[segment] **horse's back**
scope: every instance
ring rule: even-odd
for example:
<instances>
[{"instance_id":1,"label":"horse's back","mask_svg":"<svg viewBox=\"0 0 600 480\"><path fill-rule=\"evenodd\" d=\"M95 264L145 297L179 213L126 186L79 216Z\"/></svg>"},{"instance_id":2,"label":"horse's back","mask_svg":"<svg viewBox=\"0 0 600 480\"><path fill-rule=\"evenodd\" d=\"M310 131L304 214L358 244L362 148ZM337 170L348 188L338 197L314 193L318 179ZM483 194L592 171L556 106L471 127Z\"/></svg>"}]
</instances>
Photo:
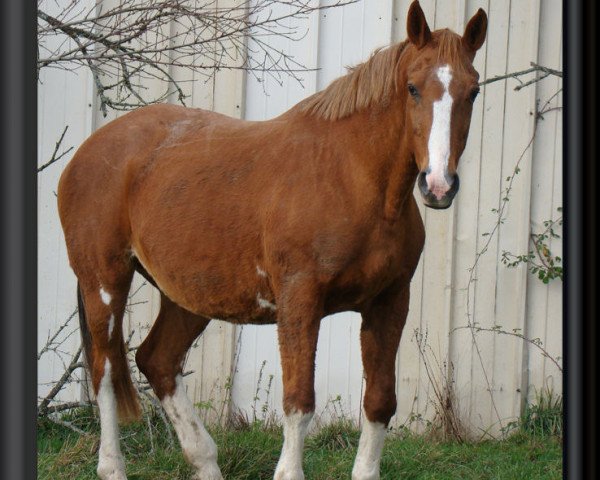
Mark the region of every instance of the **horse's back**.
<instances>
[{"instance_id":1,"label":"horse's back","mask_svg":"<svg viewBox=\"0 0 600 480\"><path fill-rule=\"evenodd\" d=\"M127 204L131 183L148 164L157 148L169 138L182 125L192 122L200 124L211 122L217 114L198 109L191 109L172 105L162 104L141 108L116 119L94 132L79 148L61 175L57 191L59 212L72 264L75 256L90 255L85 250L93 250L96 244L102 244L106 251L117 250L126 246L131 238Z\"/></svg>"}]
</instances>

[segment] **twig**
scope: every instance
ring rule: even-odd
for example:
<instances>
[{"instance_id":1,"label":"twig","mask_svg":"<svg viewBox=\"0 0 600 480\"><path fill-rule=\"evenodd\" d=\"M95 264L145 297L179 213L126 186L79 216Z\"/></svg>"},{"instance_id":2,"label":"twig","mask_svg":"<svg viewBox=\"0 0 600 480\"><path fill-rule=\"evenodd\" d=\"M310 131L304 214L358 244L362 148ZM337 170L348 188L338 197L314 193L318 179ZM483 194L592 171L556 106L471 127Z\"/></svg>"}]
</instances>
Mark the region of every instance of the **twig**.
<instances>
[{"instance_id":1,"label":"twig","mask_svg":"<svg viewBox=\"0 0 600 480\"><path fill-rule=\"evenodd\" d=\"M550 75L553 75L562 78L563 74L562 71L557 70L542 66L532 62L529 64L533 67L525 70L524 70L496 76L485 80L479 83L480 86L490 84L501 80L505 80L511 78L517 79L521 84L515 87L514 90L517 91L525 87L537 82ZM542 77L537 77L527 82L523 83L518 77L540 71L544 73Z\"/></svg>"},{"instance_id":2,"label":"twig","mask_svg":"<svg viewBox=\"0 0 600 480\"><path fill-rule=\"evenodd\" d=\"M46 414L57 413L78 408L90 407L94 405L92 403L78 402L67 402L56 405L48 406L46 409ZM41 416L41 412L37 414Z\"/></svg>"},{"instance_id":3,"label":"twig","mask_svg":"<svg viewBox=\"0 0 600 480\"><path fill-rule=\"evenodd\" d=\"M59 155L57 157L58 150L64 138L68 128L68 124L64 129L59 139L56 143L55 148L50 160L46 163L39 167L38 167L37 171L38 173L42 171L51 165L57 162L71 151L74 147L72 146Z\"/></svg>"},{"instance_id":4,"label":"twig","mask_svg":"<svg viewBox=\"0 0 600 480\"><path fill-rule=\"evenodd\" d=\"M78 361L82 351L82 347L80 346L75 354L72 359L68 367L60 378L55 385L41 403L38 408L39 414L42 416L47 414L47 410L48 405L60 391L70 378L73 372L77 369L83 367L83 363Z\"/></svg>"},{"instance_id":5,"label":"twig","mask_svg":"<svg viewBox=\"0 0 600 480\"><path fill-rule=\"evenodd\" d=\"M49 338L45 345L38 354L38 359L39 361L43 354L53 349L51 347L61 333L67 326L72 320L78 312L78 308L74 308L76 309L71 313L67 319L57 330L52 337Z\"/></svg>"},{"instance_id":6,"label":"twig","mask_svg":"<svg viewBox=\"0 0 600 480\"><path fill-rule=\"evenodd\" d=\"M48 417L51 421L57 424L68 428L72 430L80 435L86 436L90 435L90 433L83 430L76 426L72 423L63 419L59 418Z\"/></svg>"}]
</instances>

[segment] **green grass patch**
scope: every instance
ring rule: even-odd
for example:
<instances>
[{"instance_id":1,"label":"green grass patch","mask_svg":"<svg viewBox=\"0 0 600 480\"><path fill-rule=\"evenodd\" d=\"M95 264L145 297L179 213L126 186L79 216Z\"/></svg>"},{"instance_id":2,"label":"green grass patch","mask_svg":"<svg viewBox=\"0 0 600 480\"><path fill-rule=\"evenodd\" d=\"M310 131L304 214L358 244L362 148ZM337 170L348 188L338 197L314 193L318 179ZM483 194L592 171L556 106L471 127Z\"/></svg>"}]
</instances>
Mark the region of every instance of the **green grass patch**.
<instances>
[{"instance_id":1,"label":"green grass patch","mask_svg":"<svg viewBox=\"0 0 600 480\"><path fill-rule=\"evenodd\" d=\"M559 437L550 435L533 435L525 430L520 430L506 440L474 443L437 442L422 436L391 432L387 437L381 465L382 479L419 479L423 480L444 479L560 479L562 467L562 445ZM65 426L43 419L38 424L38 479L97 479L95 472L99 442L99 426L97 418L91 410L80 410L62 419L87 433L82 435ZM122 449L126 459L127 475L130 480L189 479L192 473L181 453L175 436L158 414L141 421L121 428ZM226 480L253 480L272 479L282 444L281 428L265 426L259 422L236 429L212 428L211 433L219 448L219 464ZM349 479L360 434L351 422L341 421L325 427L307 438L304 465L307 480Z\"/></svg>"}]
</instances>

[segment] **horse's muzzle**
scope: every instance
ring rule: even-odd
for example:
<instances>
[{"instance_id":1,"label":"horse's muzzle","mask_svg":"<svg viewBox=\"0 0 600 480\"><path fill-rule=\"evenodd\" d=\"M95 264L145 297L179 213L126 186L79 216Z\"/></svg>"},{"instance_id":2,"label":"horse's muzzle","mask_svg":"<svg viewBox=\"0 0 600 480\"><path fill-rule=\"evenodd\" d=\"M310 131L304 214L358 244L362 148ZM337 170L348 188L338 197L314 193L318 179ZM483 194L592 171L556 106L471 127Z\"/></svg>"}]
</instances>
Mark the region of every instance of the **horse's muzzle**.
<instances>
[{"instance_id":1,"label":"horse's muzzle","mask_svg":"<svg viewBox=\"0 0 600 480\"><path fill-rule=\"evenodd\" d=\"M455 174L450 178L448 182L450 186L449 190L445 193L443 197L439 198L429 189L426 178L427 172L421 171L418 175L417 183L425 205L430 208L437 209L445 209L451 206L453 199L459 188L459 178L457 174Z\"/></svg>"}]
</instances>

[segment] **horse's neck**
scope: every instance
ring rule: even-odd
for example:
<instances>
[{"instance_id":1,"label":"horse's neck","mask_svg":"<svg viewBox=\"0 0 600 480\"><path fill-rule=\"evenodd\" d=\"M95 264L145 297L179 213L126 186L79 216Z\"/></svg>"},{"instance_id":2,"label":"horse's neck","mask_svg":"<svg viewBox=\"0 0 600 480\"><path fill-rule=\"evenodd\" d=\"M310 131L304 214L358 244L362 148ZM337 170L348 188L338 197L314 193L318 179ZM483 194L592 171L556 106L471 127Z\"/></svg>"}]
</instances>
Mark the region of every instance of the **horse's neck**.
<instances>
[{"instance_id":1,"label":"horse's neck","mask_svg":"<svg viewBox=\"0 0 600 480\"><path fill-rule=\"evenodd\" d=\"M403 109L397 108L391 108L374 115L370 114L358 115L350 120L356 123L356 128L352 128L352 134L356 136L351 143L357 146L363 152L363 158L355 158L355 162L363 164L345 170L357 175L367 175L372 185L373 195L379 196L378 203L383 206L385 218L392 220L398 217L412 195L418 171L407 143L408 136L404 130Z\"/></svg>"}]
</instances>

